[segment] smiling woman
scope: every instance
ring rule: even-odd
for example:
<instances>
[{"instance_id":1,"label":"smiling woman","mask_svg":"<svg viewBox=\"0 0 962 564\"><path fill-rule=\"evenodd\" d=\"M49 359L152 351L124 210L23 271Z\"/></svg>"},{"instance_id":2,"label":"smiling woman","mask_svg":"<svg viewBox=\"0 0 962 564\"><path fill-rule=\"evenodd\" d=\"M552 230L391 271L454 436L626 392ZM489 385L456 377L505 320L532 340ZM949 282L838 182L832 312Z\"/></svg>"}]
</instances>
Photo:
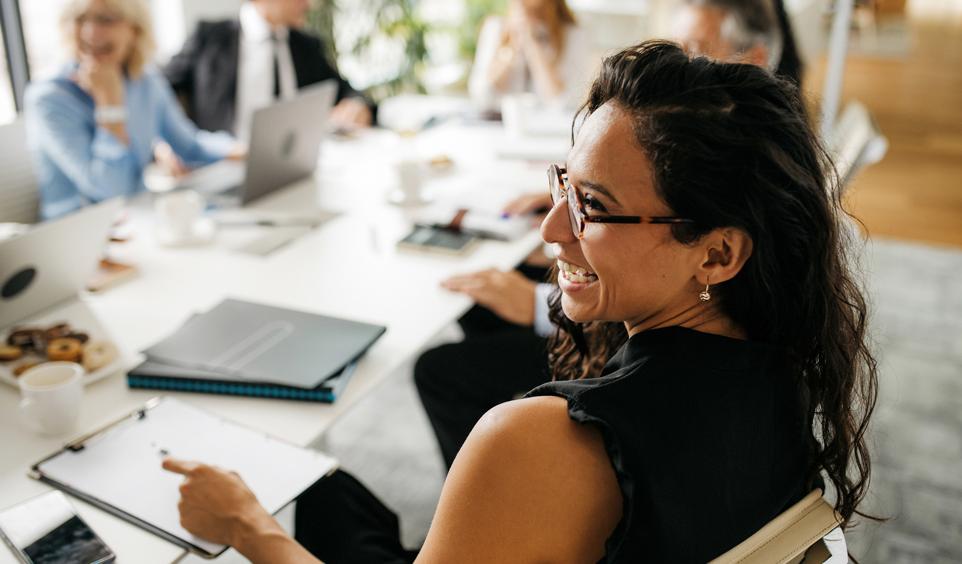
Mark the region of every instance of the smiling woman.
<instances>
[{"instance_id":1,"label":"smiling woman","mask_svg":"<svg viewBox=\"0 0 962 564\"><path fill-rule=\"evenodd\" d=\"M836 508L849 524L865 494L871 467L864 435L876 398L876 367L865 341L866 303L849 270L844 230L838 228L841 211L827 159L806 122L798 97L786 83L776 83L750 66L714 64L703 58L689 60L671 45L649 44L608 58L583 110L588 114L568 159L567 180L592 203L583 207L597 219L579 225L570 207L556 204L541 228L545 240L558 246L560 295L554 299L553 316L563 328L552 348L556 379L579 378L582 364L619 346L623 338L604 321L624 322L630 339L606 366L607 380L549 384L532 393L565 396L572 418L601 425L627 504L653 505L655 513L675 514L678 503L693 505L726 491L716 507L682 516L690 527L663 531L654 544L680 547L693 528L712 527L716 542L773 509L765 503L794 498L828 478L836 491ZM774 450L766 486L756 490L740 481L755 472L749 465L728 476L717 467L741 459L735 428L760 421L783 426L782 442ZM687 449L704 444L697 452L662 453L655 469L636 450L653 427ZM606 226L604 217L622 213L686 217L670 225ZM671 348L704 358L699 361L677 361L666 382L651 381L659 369L639 363L658 361ZM741 354L755 347L755 371L769 363L756 389L744 388L750 373L730 371ZM624 517L626 551L654 524L645 513ZM615 398L636 397L643 412L630 415L627 424L610 411ZM777 422L762 415L771 410L796 414ZM648 373L648 380L619 376L634 371ZM749 395L772 385L768 399ZM727 513L741 517L710 525ZM596 412L608 402L608 414ZM655 406L644 397L658 397ZM762 436L752 430L751 442Z\"/></svg>"},{"instance_id":2,"label":"smiling woman","mask_svg":"<svg viewBox=\"0 0 962 564\"><path fill-rule=\"evenodd\" d=\"M835 488L837 510L848 526L863 497L870 467L863 434L875 400L875 364L864 343L864 301L848 271L837 205L825 176L826 162L805 117L795 88L757 67L691 59L676 45L656 42L635 46L606 59L592 90L565 170L553 167L549 179L554 205L541 227L544 240L557 247L564 326L559 345L595 363L600 353L573 344L581 327L623 325L630 336L617 352L601 349L607 363L600 377L569 379L563 365L555 364L555 380L488 412L474 428L453 463L418 562L706 562L731 549L828 479ZM396 517L344 471L319 482L297 500L297 545L258 504L237 476L221 470L168 459L165 467L186 476L180 508L184 525L197 535L230 543L254 562L362 561L407 562L412 557L399 546Z\"/></svg>"}]
</instances>

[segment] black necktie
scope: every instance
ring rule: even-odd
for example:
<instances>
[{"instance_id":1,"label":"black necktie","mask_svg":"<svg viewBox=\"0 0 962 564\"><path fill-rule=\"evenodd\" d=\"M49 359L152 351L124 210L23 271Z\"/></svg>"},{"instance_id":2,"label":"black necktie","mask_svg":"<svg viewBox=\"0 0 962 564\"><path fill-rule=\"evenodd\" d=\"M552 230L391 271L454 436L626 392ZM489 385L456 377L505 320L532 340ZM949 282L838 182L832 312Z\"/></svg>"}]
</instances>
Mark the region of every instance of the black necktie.
<instances>
[{"instance_id":1,"label":"black necktie","mask_svg":"<svg viewBox=\"0 0 962 564\"><path fill-rule=\"evenodd\" d=\"M274 99L280 99L281 95L280 73L279 64L278 45L279 43L276 35L272 34L271 36L273 55L273 72L274 86L273 91Z\"/></svg>"}]
</instances>

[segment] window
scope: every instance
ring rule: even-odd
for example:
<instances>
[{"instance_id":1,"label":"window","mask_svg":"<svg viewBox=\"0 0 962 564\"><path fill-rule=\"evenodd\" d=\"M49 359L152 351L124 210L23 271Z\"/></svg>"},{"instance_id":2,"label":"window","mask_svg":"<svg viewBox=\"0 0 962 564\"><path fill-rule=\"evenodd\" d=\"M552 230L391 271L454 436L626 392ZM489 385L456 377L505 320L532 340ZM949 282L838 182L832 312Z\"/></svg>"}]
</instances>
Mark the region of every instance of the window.
<instances>
[{"instance_id":1,"label":"window","mask_svg":"<svg viewBox=\"0 0 962 564\"><path fill-rule=\"evenodd\" d=\"M68 0L20 0L19 5L21 14L22 26L31 78L35 79L47 77L57 72L60 66L66 61L59 24L59 15Z\"/></svg>"},{"instance_id":2,"label":"window","mask_svg":"<svg viewBox=\"0 0 962 564\"><path fill-rule=\"evenodd\" d=\"M9 73L7 67L6 51L3 41L3 31L0 29L0 125L8 123L14 120L17 114Z\"/></svg>"}]
</instances>

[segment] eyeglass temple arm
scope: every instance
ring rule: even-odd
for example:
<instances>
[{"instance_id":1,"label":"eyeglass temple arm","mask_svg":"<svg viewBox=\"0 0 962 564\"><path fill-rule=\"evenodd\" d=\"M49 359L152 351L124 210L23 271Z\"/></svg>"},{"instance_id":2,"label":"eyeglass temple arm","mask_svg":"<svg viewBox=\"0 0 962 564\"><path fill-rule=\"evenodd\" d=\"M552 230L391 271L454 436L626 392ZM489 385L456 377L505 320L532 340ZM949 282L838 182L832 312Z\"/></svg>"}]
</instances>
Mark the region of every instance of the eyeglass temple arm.
<instances>
[{"instance_id":1,"label":"eyeglass temple arm","mask_svg":"<svg viewBox=\"0 0 962 564\"><path fill-rule=\"evenodd\" d=\"M631 216L602 216L598 217L586 216L585 219L588 223L607 223L630 224L648 223L651 224L675 224L694 223L691 219L660 216L651 217Z\"/></svg>"}]
</instances>

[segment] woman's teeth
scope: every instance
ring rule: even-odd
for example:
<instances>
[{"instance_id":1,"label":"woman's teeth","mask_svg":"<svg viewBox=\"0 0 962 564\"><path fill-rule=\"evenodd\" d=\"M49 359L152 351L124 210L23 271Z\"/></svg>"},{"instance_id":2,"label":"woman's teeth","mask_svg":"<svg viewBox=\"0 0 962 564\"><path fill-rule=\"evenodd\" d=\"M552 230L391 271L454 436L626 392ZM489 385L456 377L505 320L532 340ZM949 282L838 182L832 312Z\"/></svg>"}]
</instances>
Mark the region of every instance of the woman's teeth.
<instances>
[{"instance_id":1,"label":"woman's teeth","mask_svg":"<svg viewBox=\"0 0 962 564\"><path fill-rule=\"evenodd\" d=\"M570 282L579 283L588 283L596 281L598 279L597 275L583 268L558 259L558 265L563 277Z\"/></svg>"}]
</instances>

